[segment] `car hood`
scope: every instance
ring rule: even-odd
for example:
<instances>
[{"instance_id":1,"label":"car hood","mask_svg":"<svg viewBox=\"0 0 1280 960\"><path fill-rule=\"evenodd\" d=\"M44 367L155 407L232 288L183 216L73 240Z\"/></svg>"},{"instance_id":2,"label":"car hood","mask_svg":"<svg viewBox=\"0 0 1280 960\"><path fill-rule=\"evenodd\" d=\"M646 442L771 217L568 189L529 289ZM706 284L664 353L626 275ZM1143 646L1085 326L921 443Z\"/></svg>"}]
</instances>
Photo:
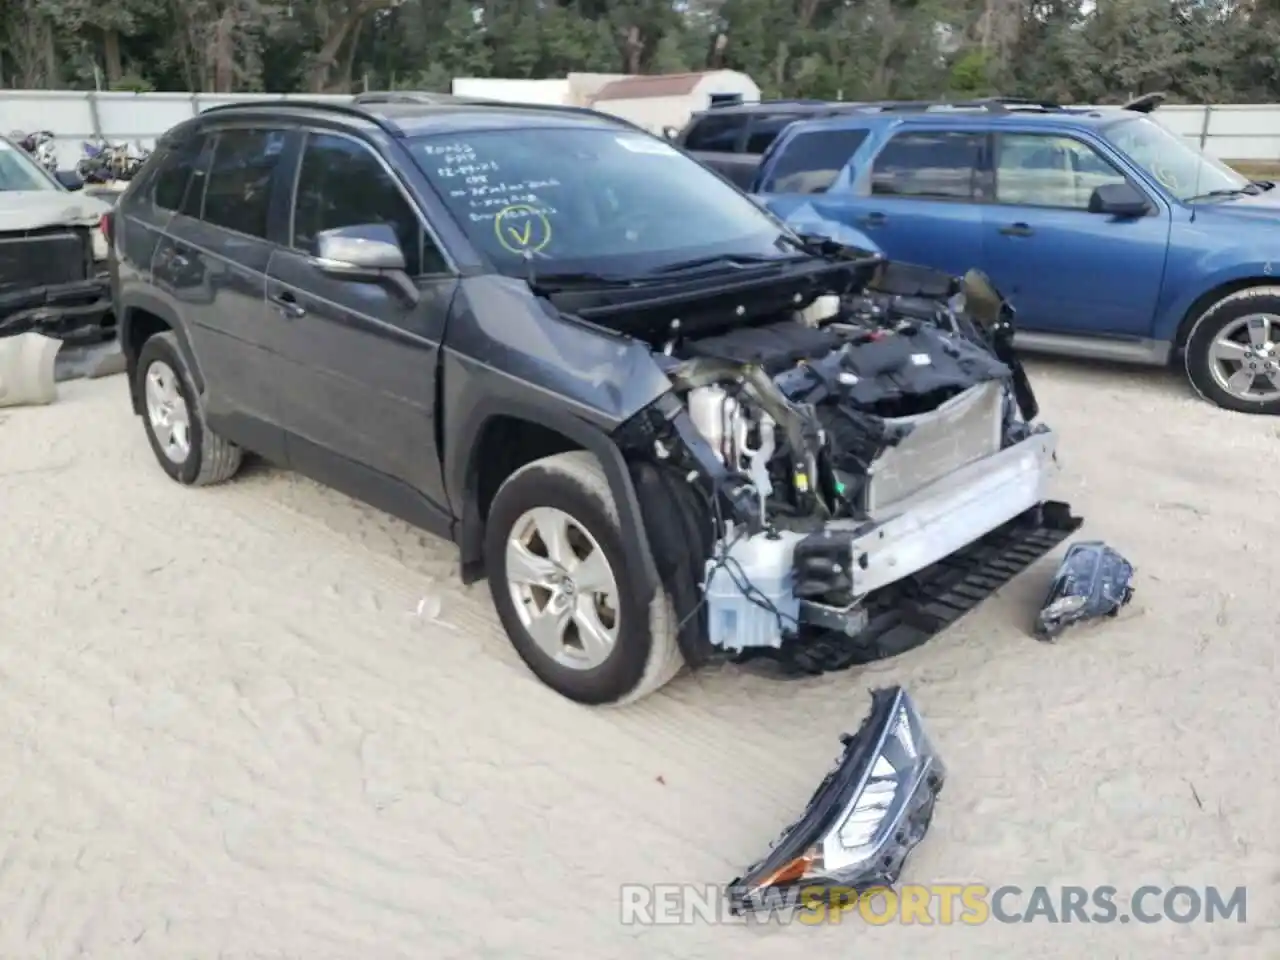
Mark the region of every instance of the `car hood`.
<instances>
[{"instance_id":1,"label":"car hood","mask_svg":"<svg viewBox=\"0 0 1280 960\"><path fill-rule=\"evenodd\" d=\"M1197 219L1207 219L1216 220L1221 218L1226 222L1237 222L1242 219L1280 221L1280 185L1264 193L1252 196L1246 195L1224 200L1211 200L1194 205Z\"/></svg>"},{"instance_id":2,"label":"car hood","mask_svg":"<svg viewBox=\"0 0 1280 960\"><path fill-rule=\"evenodd\" d=\"M57 226L97 226L101 217L111 209L109 204L91 196L57 190L43 191L0 191L0 232L21 231Z\"/></svg>"}]
</instances>

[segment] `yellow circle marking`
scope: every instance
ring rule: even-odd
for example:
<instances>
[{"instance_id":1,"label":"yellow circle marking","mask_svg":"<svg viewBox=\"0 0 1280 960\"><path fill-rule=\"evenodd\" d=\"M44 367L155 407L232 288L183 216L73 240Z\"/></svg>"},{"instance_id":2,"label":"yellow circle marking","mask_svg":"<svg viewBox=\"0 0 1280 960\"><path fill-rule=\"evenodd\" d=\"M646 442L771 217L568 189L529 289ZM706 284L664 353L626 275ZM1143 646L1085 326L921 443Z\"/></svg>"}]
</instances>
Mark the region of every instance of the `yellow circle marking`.
<instances>
[{"instance_id":1,"label":"yellow circle marking","mask_svg":"<svg viewBox=\"0 0 1280 960\"><path fill-rule=\"evenodd\" d=\"M516 204L505 207L496 215L494 223L495 234L500 245L508 251L518 255L528 252L537 253L544 249L552 240L552 226L545 213L527 204Z\"/></svg>"}]
</instances>

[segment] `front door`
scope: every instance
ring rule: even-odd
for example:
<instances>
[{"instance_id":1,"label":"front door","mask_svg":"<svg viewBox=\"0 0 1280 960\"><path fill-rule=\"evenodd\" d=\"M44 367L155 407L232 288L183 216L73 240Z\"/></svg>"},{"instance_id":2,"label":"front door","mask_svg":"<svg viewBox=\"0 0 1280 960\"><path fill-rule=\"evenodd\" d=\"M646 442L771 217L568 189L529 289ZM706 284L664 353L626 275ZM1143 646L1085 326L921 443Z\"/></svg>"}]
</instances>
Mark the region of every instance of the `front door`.
<instances>
[{"instance_id":1,"label":"front door","mask_svg":"<svg viewBox=\"0 0 1280 960\"><path fill-rule=\"evenodd\" d=\"M406 509L386 499L417 494L442 510L446 501L435 435L436 368L444 327L457 282L400 183L368 145L346 134L313 132L306 135L298 175L289 246L275 251L268 266L267 304L292 331L280 360L279 394L290 462L299 470L348 490L364 479L382 487L382 494L359 494L405 517ZM312 265L317 235L323 230L381 222L394 227L421 298L415 305L388 285L334 278Z\"/></svg>"},{"instance_id":2,"label":"front door","mask_svg":"<svg viewBox=\"0 0 1280 960\"><path fill-rule=\"evenodd\" d=\"M1025 330L1094 336L1149 337L1164 273L1171 219L1168 210L1153 197L1149 216L1127 219L1088 212L1090 195L1100 185L1126 182L1126 176L1087 142L1064 134L1002 133L996 136L995 201L984 209L982 248L984 269L1017 310L1017 327Z\"/></svg>"}]
</instances>

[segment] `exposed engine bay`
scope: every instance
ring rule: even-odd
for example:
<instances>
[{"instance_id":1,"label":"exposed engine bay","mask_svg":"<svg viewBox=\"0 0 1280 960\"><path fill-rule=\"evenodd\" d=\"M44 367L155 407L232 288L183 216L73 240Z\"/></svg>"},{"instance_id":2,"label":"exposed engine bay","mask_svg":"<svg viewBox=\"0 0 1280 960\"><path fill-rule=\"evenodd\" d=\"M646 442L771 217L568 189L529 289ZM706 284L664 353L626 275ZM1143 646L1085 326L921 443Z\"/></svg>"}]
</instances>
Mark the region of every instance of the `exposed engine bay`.
<instances>
[{"instance_id":1,"label":"exposed engine bay","mask_svg":"<svg viewBox=\"0 0 1280 960\"><path fill-rule=\"evenodd\" d=\"M665 329L653 322L655 300L642 303L655 356L672 384L672 394L624 427L619 436L633 463L655 552L694 552L688 563L667 557L663 580L695 632L682 640L686 656L695 663L723 655L747 658L800 646L816 649L838 638L846 649L824 658L799 654L801 670L813 672L906 649L952 621L1079 526L1065 505L1044 502L1044 481L1054 456L1055 437L1040 423L1034 394L1012 349L1012 309L980 273L957 279L923 268L852 256L853 268L820 276L801 296L784 285L785 309L768 292L740 298L735 310L718 291L710 308L687 303ZM964 571L964 554L989 547L992 538L1008 541L958 579L951 577L931 595L918 584L940 565ZM903 601L882 594L904 584L915 593L915 622L905 622ZM736 323L715 322L731 309Z\"/></svg>"}]
</instances>

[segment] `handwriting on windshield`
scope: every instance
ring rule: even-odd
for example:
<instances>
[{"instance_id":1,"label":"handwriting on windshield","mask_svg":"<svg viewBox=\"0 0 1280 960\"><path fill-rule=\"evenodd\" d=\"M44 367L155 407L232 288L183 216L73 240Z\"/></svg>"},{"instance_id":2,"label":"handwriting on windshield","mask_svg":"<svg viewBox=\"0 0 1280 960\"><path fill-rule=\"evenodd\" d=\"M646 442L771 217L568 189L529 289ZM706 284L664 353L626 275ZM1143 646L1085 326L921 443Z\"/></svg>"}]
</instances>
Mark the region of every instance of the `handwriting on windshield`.
<instances>
[{"instance_id":1,"label":"handwriting on windshield","mask_svg":"<svg viewBox=\"0 0 1280 960\"><path fill-rule=\"evenodd\" d=\"M472 145L461 141L452 141L447 143L426 145L423 150L437 165L436 174L452 200L466 202L469 220L476 223L501 219L509 222L522 210L532 210L544 220L557 214L555 206L547 201L546 194L563 186L555 177L541 179L504 176L498 161L481 157ZM531 246L532 240L518 243L516 253L531 249L536 252L549 242L549 228L540 246ZM508 243L513 242L495 222L495 232L505 249L513 249Z\"/></svg>"}]
</instances>

